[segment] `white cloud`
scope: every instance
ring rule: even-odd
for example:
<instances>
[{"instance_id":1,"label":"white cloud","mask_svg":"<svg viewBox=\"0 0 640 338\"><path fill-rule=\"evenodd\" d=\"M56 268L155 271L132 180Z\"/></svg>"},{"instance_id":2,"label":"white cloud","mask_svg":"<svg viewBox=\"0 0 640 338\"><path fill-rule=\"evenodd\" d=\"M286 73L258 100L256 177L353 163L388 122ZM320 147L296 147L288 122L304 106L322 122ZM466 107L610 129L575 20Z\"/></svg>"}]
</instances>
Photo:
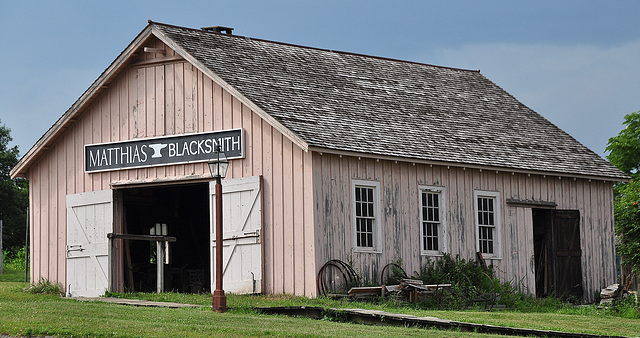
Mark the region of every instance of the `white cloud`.
<instances>
[{"instance_id":1,"label":"white cloud","mask_svg":"<svg viewBox=\"0 0 640 338\"><path fill-rule=\"evenodd\" d=\"M469 44L456 49L440 49L434 54L421 59L427 62L449 66L473 69L480 69L483 74L513 95L522 102L544 116L594 151L602 156L608 138L616 135L622 128L623 115L640 109L640 62L638 58L640 54L640 39L621 45L609 47L590 45L572 45L562 46L547 44L522 45L518 44Z\"/></svg>"}]
</instances>

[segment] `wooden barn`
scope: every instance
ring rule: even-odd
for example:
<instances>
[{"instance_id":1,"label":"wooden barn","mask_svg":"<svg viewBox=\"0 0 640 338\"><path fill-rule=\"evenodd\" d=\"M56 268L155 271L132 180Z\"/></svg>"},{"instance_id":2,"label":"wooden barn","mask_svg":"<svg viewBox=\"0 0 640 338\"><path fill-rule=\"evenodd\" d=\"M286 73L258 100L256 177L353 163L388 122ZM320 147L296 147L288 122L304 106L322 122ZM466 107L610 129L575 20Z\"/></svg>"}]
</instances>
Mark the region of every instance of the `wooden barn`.
<instances>
[{"instance_id":1,"label":"wooden barn","mask_svg":"<svg viewBox=\"0 0 640 338\"><path fill-rule=\"evenodd\" d=\"M572 294L592 302L596 291L616 281L613 220L613 182L628 180L626 175L483 76L480 72L293 45L233 35L230 28L218 27L192 29L151 22L22 158L10 175L30 179L31 281L43 278L63 284L69 296L98 295L108 290L154 291L157 284L156 263L164 259L164 289L185 292L212 291L214 254L212 178L207 165L216 144L226 153L231 165L223 182L225 291L241 293L282 293L315 296L318 271L330 259L346 261L368 281L377 282L384 266L401 260L404 270L410 273L445 253L473 260L479 251L488 265L492 264L502 280L514 282L532 295ZM141 235L162 234L176 238L161 256L153 242L132 238L108 240L107 234Z\"/></svg>"}]
</instances>

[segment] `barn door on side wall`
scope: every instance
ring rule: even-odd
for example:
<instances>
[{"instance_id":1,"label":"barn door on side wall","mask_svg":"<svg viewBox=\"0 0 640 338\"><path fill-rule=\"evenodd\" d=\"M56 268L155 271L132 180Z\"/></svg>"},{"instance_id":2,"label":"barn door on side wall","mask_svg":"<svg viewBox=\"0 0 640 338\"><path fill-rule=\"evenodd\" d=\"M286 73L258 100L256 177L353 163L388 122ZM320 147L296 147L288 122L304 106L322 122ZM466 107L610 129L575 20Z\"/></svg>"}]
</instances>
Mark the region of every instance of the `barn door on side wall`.
<instances>
[{"instance_id":1,"label":"barn door on side wall","mask_svg":"<svg viewBox=\"0 0 640 338\"><path fill-rule=\"evenodd\" d=\"M262 293L262 203L261 180L260 176L223 180L223 291L239 294ZM216 213L215 206L215 182L210 182L211 237L211 291L215 290L215 217Z\"/></svg>"},{"instance_id":2,"label":"barn door on side wall","mask_svg":"<svg viewBox=\"0 0 640 338\"><path fill-rule=\"evenodd\" d=\"M113 190L104 190L71 195L67 195L66 201L67 213L67 245L66 249L67 277L67 295L74 297L94 297L104 294L108 287L108 242L107 233L113 230Z\"/></svg>"},{"instance_id":3,"label":"barn door on side wall","mask_svg":"<svg viewBox=\"0 0 640 338\"><path fill-rule=\"evenodd\" d=\"M551 239L551 255L555 273L552 278L552 282L556 297L574 297L580 300L583 298L583 291L581 261L580 226L580 215L579 211L573 210L554 210L552 216Z\"/></svg>"}]
</instances>

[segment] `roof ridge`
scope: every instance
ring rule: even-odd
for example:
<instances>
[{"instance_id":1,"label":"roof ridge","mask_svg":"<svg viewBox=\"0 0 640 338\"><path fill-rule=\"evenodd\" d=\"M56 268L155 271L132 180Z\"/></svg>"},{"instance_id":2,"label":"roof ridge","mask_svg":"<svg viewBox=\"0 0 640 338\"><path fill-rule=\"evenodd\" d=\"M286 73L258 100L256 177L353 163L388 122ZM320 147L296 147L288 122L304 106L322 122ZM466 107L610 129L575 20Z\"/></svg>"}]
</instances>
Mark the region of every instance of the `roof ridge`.
<instances>
[{"instance_id":1,"label":"roof ridge","mask_svg":"<svg viewBox=\"0 0 640 338\"><path fill-rule=\"evenodd\" d=\"M213 34L231 38L247 39L252 41L256 41L300 48L335 53L339 54L356 56L389 61L413 64L457 71L480 73L480 69L467 69L445 66L437 65L414 61L399 59L388 57L378 56L352 52L335 50L324 48L301 45L252 37L233 34L226 34L213 31L207 31L200 29L181 26L156 22L148 19L148 23L158 25L188 30L204 34Z\"/></svg>"},{"instance_id":2,"label":"roof ridge","mask_svg":"<svg viewBox=\"0 0 640 338\"><path fill-rule=\"evenodd\" d=\"M187 54L187 62L199 64L202 71L226 85L232 94L240 98L279 130L295 137L303 149L334 149L343 153L361 153L419 160L425 163L455 163L491 168L511 168L520 172L564 173L576 177L621 181L628 180L627 176L565 131L528 107L478 71L457 70L453 73L444 67L257 39L258 44L239 43L251 38L158 23L149 20L149 24L20 160L11 171L12 177L24 175L26 170L74 119L98 95L105 84L122 69L128 67L126 62L148 37L153 35ZM287 46L295 54L304 54L285 65L262 49L277 49L277 45ZM233 37L240 40L219 40L228 47L203 51L207 33ZM314 68L315 72L300 72L313 58L330 59ZM362 60L391 60L383 67L370 67ZM247 58L245 52L261 53L263 59ZM331 58L334 52L358 57ZM232 57L240 68L222 61ZM406 64L423 65L408 70ZM351 76L355 72L362 72L362 76ZM472 119L483 119L475 124ZM281 99L289 102L282 106Z\"/></svg>"}]
</instances>

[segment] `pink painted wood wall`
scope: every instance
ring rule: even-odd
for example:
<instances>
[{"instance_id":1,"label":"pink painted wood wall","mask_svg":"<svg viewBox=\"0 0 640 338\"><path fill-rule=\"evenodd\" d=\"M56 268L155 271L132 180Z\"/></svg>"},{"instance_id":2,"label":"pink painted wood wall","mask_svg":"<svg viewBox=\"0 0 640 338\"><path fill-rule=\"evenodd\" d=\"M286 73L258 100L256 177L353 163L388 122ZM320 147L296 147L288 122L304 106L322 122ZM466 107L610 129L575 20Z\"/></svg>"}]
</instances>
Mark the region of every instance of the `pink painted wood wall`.
<instances>
[{"instance_id":1,"label":"pink painted wood wall","mask_svg":"<svg viewBox=\"0 0 640 338\"><path fill-rule=\"evenodd\" d=\"M615 264L613 236L613 198L611 182L534 175L488 170L420 164L344 156L314 153L314 184L317 188L314 194L316 231L319 235L316 242L317 262L319 267L331 258L354 262L354 268L371 281L378 282L381 269L388 263L402 259L403 267L410 276L431 258L420 254L419 209L419 185L444 186L448 235L446 239L449 254L467 259L474 259L476 250L474 196L475 190L500 192L502 259L490 260L502 281L511 281L525 291L535 294L533 224L531 208L507 204L505 199L533 200L555 202L558 209L580 210L583 283L588 299L593 301L593 292L615 282ZM378 181L381 185L382 253L361 253L353 251L353 232L351 183L353 179Z\"/></svg>"},{"instance_id":2,"label":"pink painted wood wall","mask_svg":"<svg viewBox=\"0 0 640 338\"><path fill-rule=\"evenodd\" d=\"M578 209L581 214L584 286L586 290L594 290L613 282L613 235L611 183L512 173L408 163L306 152L231 94L153 37L143 46L167 49L166 55L140 52L135 64L124 68L82 111L71 126L62 132L29 169L31 204L31 234L32 280L45 278L65 284L66 209L65 195L107 189L124 184L146 183L158 180L177 183L206 179L210 176L204 163L145 168L88 174L84 173L83 145L88 144L236 128L243 128L246 133L246 158L232 161L229 178L262 175L264 180L263 206L264 234L265 290L270 293L287 293L310 296L316 293L316 271L329 259L353 260L358 270L366 276L374 276L387 263L402 257L405 270L410 274L424 264L428 257L420 255L418 223L418 184L444 186L447 200L448 252L470 259L475 251L473 190L499 191L502 210L502 259L493 261L503 281L516 281L531 290L535 290L532 270L533 238L531 209L506 205L506 198L532 199L555 202L558 209ZM378 180L381 184L384 234L382 254L352 253L351 184L352 179Z\"/></svg>"},{"instance_id":3,"label":"pink painted wood wall","mask_svg":"<svg viewBox=\"0 0 640 338\"><path fill-rule=\"evenodd\" d=\"M83 145L88 144L236 128L245 129L246 158L233 160L227 178L262 175L264 184L263 216L264 220L264 270L265 290L270 293L315 294L315 279L316 267L313 259L314 239L312 194L311 155L303 150L190 63L181 59L154 37L143 46L167 49L166 55L140 52L137 64L126 67L82 111L71 126L60 134L55 141L29 169L31 217L31 253L32 261L31 280L43 278L66 285L65 274L66 218L65 195L107 189L121 184L160 181L183 183L192 180L210 179L206 163L187 164L84 174Z\"/></svg>"}]
</instances>

